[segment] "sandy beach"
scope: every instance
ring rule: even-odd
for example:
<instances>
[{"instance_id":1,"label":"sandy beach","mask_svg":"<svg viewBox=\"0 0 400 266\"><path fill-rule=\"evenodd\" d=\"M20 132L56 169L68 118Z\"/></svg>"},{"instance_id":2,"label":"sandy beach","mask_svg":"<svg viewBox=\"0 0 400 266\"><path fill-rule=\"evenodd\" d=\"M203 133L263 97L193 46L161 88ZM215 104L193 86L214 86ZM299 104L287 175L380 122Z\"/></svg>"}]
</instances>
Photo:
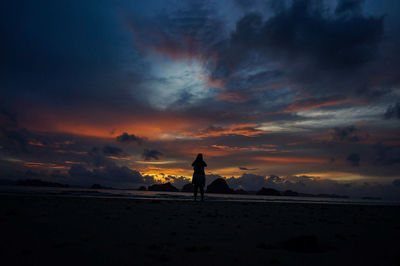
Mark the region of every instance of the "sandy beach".
<instances>
[{"instance_id":1,"label":"sandy beach","mask_svg":"<svg viewBox=\"0 0 400 266\"><path fill-rule=\"evenodd\" d=\"M200 202L165 200L144 200L116 198L63 197L58 196L0 195L0 255L5 265L82 265L86 264L107 265L400 265L400 206L378 206L278 203L221 202Z\"/></svg>"}]
</instances>

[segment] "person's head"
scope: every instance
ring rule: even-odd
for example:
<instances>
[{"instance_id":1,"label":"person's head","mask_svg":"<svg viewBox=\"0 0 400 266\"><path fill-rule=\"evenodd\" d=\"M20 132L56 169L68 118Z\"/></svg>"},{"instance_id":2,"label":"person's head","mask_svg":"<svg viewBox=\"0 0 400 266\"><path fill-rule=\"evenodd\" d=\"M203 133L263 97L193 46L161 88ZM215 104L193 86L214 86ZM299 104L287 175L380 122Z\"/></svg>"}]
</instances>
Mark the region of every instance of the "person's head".
<instances>
[{"instance_id":1,"label":"person's head","mask_svg":"<svg viewBox=\"0 0 400 266\"><path fill-rule=\"evenodd\" d=\"M203 156L202 153L199 153L197 156L196 160L201 160L202 161L203 160Z\"/></svg>"}]
</instances>

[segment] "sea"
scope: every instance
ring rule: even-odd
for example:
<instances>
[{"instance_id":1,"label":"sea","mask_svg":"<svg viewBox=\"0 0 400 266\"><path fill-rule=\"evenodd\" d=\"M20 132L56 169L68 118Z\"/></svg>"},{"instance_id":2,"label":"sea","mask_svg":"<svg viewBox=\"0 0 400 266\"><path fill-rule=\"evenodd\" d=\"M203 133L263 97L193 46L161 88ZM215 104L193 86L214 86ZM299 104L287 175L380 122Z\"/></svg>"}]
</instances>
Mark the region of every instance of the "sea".
<instances>
[{"instance_id":1,"label":"sea","mask_svg":"<svg viewBox=\"0 0 400 266\"><path fill-rule=\"evenodd\" d=\"M18 195L41 196L76 197L114 198L140 199L157 200L170 200L193 201L193 193L185 192L171 192L149 191L144 191L121 189L106 189L72 188L50 187L9 186L0 186L0 195ZM339 204L366 205L400 206L400 201L394 201L374 199L340 198L311 197L291 196L269 196L249 194L209 194L205 193L205 201L252 202L266 202L289 203Z\"/></svg>"}]
</instances>

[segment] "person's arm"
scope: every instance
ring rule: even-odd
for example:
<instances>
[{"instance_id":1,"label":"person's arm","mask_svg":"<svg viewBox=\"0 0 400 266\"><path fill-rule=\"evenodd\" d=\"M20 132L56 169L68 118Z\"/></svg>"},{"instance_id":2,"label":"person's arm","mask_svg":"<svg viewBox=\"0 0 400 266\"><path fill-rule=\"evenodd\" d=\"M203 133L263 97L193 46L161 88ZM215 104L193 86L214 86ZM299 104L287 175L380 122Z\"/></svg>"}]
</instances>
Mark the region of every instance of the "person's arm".
<instances>
[{"instance_id":1,"label":"person's arm","mask_svg":"<svg viewBox=\"0 0 400 266\"><path fill-rule=\"evenodd\" d=\"M205 161L204 163L204 167L207 167L207 165Z\"/></svg>"}]
</instances>

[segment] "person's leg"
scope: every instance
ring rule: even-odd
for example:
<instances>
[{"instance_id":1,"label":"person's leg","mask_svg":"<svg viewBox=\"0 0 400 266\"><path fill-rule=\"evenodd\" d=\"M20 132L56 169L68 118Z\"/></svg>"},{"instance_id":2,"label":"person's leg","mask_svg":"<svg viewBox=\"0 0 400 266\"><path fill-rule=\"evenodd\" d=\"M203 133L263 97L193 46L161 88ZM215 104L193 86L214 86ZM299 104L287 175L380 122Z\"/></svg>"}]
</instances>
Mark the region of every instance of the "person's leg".
<instances>
[{"instance_id":1,"label":"person's leg","mask_svg":"<svg viewBox=\"0 0 400 266\"><path fill-rule=\"evenodd\" d=\"M204 201L204 189L203 185L200 185L201 200L202 201Z\"/></svg>"},{"instance_id":2,"label":"person's leg","mask_svg":"<svg viewBox=\"0 0 400 266\"><path fill-rule=\"evenodd\" d=\"M194 201L198 200L196 199L197 197L198 185L194 184L193 187L194 197Z\"/></svg>"}]
</instances>

